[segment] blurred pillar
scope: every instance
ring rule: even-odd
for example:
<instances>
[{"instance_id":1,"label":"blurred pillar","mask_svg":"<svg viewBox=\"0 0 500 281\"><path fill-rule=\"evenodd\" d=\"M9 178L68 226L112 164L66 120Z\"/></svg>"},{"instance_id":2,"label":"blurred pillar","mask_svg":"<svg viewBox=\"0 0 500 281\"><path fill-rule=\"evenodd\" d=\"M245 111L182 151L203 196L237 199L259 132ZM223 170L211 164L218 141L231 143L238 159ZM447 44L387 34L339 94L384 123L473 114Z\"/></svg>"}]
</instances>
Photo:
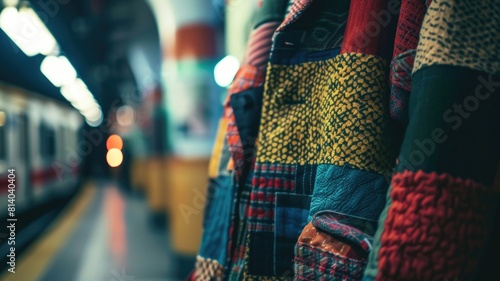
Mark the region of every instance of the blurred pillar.
<instances>
[{"instance_id":1,"label":"blurred pillar","mask_svg":"<svg viewBox=\"0 0 500 281\"><path fill-rule=\"evenodd\" d=\"M158 21L163 47L163 63L162 76L165 87L163 105L167 113L167 139L170 156L164 159L166 169L167 207L170 216L172 244L174 249L180 254L195 255L201 238L203 212L205 197L198 194L205 194L207 176L208 162L216 130L218 118L222 110L220 94L213 78L213 71L220 47L216 22L216 14L210 0L150 0ZM195 203L192 198L197 198Z\"/></svg>"},{"instance_id":2,"label":"blurred pillar","mask_svg":"<svg viewBox=\"0 0 500 281\"><path fill-rule=\"evenodd\" d=\"M258 6L262 0L227 0L227 5L225 11L225 44L226 54L234 56L241 62L243 61L246 50L249 35L253 29L254 20Z\"/></svg>"}]
</instances>

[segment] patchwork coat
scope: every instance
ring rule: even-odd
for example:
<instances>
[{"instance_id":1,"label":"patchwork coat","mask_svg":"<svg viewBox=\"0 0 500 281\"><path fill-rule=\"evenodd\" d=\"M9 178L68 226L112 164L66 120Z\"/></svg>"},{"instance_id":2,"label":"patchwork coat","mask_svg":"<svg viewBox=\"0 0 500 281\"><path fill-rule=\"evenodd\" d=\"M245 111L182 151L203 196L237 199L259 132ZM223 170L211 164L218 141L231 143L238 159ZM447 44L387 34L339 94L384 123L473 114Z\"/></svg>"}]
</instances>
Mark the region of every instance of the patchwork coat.
<instances>
[{"instance_id":1,"label":"patchwork coat","mask_svg":"<svg viewBox=\"0 0 500 281\"><path fill-rule=\"evenodd\" d=\"M432 0L422 23L412 74L412 85L409 100L409 120L393 177L386 207L381 217L374 245L365 274L365 280L490 280L497 275L495 262L499 247L498 239L500 222L497 209L500 184L495 179L500 157L500 134L498 122L500 118L500 32L500 1L466 1Z\"/></svg>"},{"instance_id":2,"label":"patchwork coat","mask_svg":"<svg viewBox=\"0 0 500 281\"><path fill-rule=\"evenodd\" d=\"M498 121L500 96L494 94L500 80L499 1L397 0L296 0L288 7L289 1L264 0L249 43L247 57L230 89L210 168L209 197L205 212L204 234L196 266L195 280L469 280L488 271L477 272L485 263L477 263L485 253L484 246L490 236L498 192L493 182L500 155Z\"/></svg>"}]
</instances>

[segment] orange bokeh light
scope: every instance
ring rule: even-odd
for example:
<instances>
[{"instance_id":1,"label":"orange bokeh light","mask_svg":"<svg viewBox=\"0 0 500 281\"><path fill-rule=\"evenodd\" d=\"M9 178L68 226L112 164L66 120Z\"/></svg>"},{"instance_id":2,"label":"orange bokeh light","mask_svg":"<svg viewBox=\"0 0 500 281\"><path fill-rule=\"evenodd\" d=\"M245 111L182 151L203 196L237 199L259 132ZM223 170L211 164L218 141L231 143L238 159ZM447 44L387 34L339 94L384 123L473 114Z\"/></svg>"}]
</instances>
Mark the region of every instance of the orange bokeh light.
<instances>
[{"instance_id":1,"label":"orange bokeh light","mask_svg":"<svg viewBox=\"0 0 500 281\"><path fill-rule=\"evenodd\" d=\"M114 134L110 136L109 137L106 142L106 146L108 150L115 148L119 150L121 150L123 147L123 141L121 137L118 135Z\"/></svg>"},{"instance_id":2,"label":"orange bokeh light","mask_svg":"<svg viewBox=\"0 0 500 281\"><path fill-rule=\"evenodd\" d=\"M112 148L107 152L106 157L107 162L110 167L118 167L123 161L123 156L122 151L116 148Z\"/></svg>"}]
</instances>

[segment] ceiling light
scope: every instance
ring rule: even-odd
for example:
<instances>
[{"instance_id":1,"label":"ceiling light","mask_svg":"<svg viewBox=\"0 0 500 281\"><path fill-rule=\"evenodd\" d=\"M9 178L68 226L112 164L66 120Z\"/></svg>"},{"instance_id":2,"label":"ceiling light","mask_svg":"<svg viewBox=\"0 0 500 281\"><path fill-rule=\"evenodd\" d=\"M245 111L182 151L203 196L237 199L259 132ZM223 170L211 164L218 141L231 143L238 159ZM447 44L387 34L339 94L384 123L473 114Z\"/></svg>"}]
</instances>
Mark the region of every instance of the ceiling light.
<instances>
[{"instance_id":1,"label":"ceiling light","mask_svg":"<svg viewBox=\"0 0 500 281\"><path fill-rule=\"evenodd\" d=\"M76 78L77 74L76 71L69 61L65 56L47 56L42 62L40 67L41 71L52 84L57 87L60 87L66 84L72 83Z\"/></svg>"},{"instance_id":2,"label":"ceiling light","mask_svg":"<svg viewBox=\"0 0 500 281\"><path fill-rule=\"evenodd\" d=\"M19 48L28 56L34 56L38 54L51 55L58 54L59 48L56 40L40 19L34 10L28 7L23 8L19 11L14 7L5 7L0 14L0 27Z\"/></svg>"}]
</instances>

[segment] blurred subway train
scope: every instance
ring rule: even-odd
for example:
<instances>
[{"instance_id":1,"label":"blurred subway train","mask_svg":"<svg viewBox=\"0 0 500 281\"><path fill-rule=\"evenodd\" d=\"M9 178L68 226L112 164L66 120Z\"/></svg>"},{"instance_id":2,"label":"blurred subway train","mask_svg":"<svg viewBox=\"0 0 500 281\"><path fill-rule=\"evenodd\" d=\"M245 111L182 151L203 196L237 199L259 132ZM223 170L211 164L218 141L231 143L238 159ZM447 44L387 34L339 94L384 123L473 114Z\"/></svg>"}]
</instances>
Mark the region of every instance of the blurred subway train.
<instances>
[{"instance_id":1,"label":"blurred subway train","mask_svg":"<svg viewBox=\"0 0 500 281\"><path fill-rule=\"evenodd\" d=\"M79 175L79 169L83 158L77 147L78 142L82 139L82 126L84 121L79 112L69 105L10 85L0 84L0 219L7 216L9 200L15 203L15 211L16 215L32 210L72 193L76 188ZM9 183L11 187L15 186L15 199L8 190ZM15 169L14 176L8 174L8 169Z\"/></svg>"}]
</instances>

